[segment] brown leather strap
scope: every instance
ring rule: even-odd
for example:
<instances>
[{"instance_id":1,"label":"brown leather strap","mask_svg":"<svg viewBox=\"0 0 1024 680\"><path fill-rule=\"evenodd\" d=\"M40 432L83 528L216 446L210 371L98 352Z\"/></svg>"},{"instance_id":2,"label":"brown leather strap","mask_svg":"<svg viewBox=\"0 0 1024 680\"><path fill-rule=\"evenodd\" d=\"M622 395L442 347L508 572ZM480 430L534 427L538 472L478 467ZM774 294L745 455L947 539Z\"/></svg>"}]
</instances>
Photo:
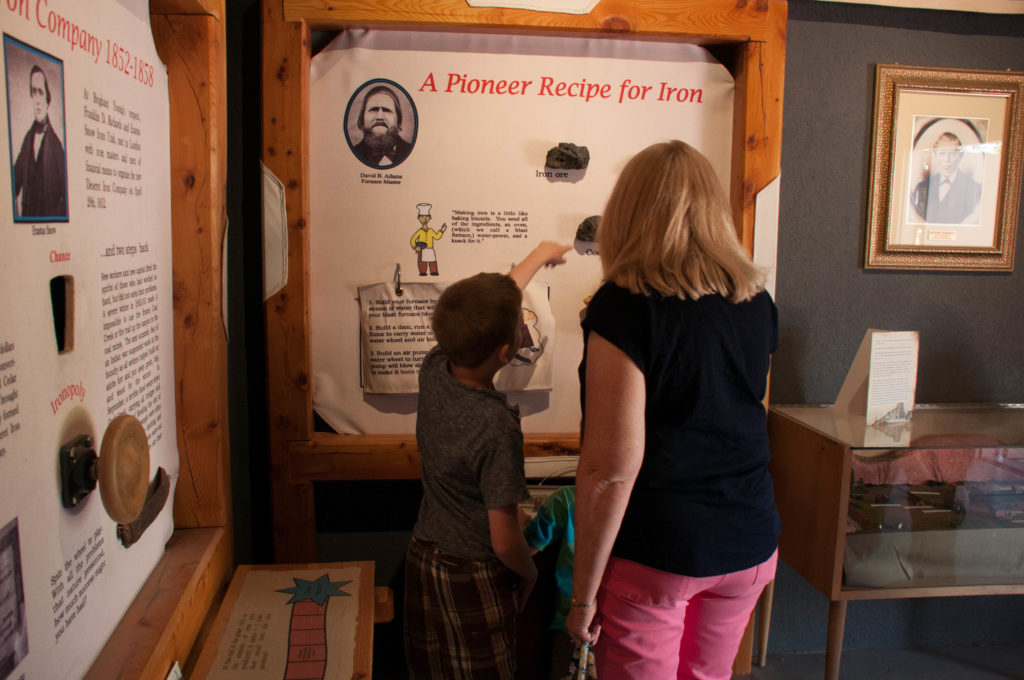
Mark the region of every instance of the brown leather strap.
<instances>
[{"instance_id":1,"label":"brown leather strap","mask_svg":"<svg viewBox=\"0 0 1024 680\"><path fill-rule=\"evenodd\" d=\"M146 529L158 515L166 503L170 488L170 479L168 473L160 466L149 487L146 500L138 517L130 523L117 523L117 536L126 549L139 540Z\"/></svg>"}]
</instances>

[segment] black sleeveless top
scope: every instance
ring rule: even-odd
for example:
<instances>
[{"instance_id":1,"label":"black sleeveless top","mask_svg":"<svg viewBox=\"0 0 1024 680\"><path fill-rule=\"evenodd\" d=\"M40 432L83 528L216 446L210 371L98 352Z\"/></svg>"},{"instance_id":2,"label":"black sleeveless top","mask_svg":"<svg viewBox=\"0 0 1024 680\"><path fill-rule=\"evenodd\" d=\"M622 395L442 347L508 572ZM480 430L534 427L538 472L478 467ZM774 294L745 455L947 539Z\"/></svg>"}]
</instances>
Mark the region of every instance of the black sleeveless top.
<instances>
[{"instance_id":1,"label":"black sleeveless top","mask_svg":"<svg viewBox=\"0 0 1024 680\"><path fill-rule=\"evenodd\" d=\"M771 354L777 347L777 308L765 290L748 301L736 304L718 295L707 295L695 300L635 294L612 283L605 283L592 299L584 319L584 358L580 366L581 400L585 394L586 345L591 330L621 349L644 373L646 384L645 455L612 554L672 573L700 577L729 573L754 566L769 558L775 550L780 529L768 467L770 455L763 400Z\"/></svg>"}]
</instances>

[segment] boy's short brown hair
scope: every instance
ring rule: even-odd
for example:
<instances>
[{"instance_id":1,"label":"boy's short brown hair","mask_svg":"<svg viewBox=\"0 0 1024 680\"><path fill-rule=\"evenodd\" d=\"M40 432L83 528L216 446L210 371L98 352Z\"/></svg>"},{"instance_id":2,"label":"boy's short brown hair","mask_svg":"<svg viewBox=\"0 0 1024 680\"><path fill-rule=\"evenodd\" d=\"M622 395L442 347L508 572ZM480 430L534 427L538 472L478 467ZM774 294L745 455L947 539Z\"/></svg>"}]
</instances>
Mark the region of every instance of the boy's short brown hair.
<instances>
[{"instance_id":1,"label":"boy's short brown hair","mask_svg":"<svg viewBox=\"0 0 1024 680\"><path fill-rule=\"evenodd\" d=\"M442 292L433 311L431 325L437 342L453 364L473 369L484 362L496 349L505 344L514 345L519 333L522 293L518 286L509 276L495 273L480 273L454 283Z\"/></svg>"}]
</instances>

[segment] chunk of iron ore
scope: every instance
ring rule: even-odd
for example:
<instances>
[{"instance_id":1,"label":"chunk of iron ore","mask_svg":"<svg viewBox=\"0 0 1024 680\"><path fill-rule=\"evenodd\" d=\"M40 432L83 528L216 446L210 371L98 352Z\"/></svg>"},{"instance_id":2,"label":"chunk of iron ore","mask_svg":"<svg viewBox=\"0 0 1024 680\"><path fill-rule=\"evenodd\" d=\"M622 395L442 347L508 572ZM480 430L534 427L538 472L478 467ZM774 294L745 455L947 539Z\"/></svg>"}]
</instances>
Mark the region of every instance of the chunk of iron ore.
<instances>
[{"instance_id":1,"label":"chunk of iron ore","mask_svg":"<svg viewBox=\"0 0 1024 680\"><path fill-rule=\"evenodd\" d=\"M588 148L584 146L578 146L572 143L563 142L552 148L547 153L545 167L555 169L586 169L589 163L590 155Z\"/></svg>"}]
</instances>

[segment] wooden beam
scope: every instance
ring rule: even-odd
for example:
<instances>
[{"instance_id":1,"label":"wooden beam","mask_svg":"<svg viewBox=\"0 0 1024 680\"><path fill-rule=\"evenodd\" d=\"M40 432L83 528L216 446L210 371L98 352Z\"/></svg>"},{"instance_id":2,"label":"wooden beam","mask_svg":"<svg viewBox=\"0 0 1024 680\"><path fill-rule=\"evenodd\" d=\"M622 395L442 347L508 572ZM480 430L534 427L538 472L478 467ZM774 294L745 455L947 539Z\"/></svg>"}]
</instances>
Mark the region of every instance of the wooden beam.
<instances>
[{"instance_id":1,"label":"wooden beam","mask_svg":"<svg viewBox=\"0 0 1024 680\"><path fill-rule=\"evenodd\" d=\"M309 173L308 149L310 32L306 23L288 23L281 17L281 0L263 0L262 117L262 158L264 165L280 179L286 190L288 233L288 280L284 288L265 304L268 354L267 374L271 469L273 533L276 560L280 562L309 561L308 531L295 532L292 502L306 495L302 488L292 488L288 450L291 441L309 439L312 434L311 345L309 330L309 243L308 239L309 195L307 180Z\"/></svg>"},{"instance_id":2,"label":"wooden beam","mask_svg":"<svg viewBox=\"0 0 1024 680\"><path fill-rule=\"evenodd\" d=\"M389 587L382 586L374 588L374 623L390 623L394 618L394 591Z\"/></svg>"},{"instance_id":3,"label":"wooden beam","mask_svg":"<svg viewBox=\"0 0 1024 680\"><path fill-rule=\"evenodd\" d=\"M420 479L420 458L414 437L407 436L353 435L328 435L318 434L312 440L293 443L289 450L292 476L313 481L338 480L375 480Z\"/></svg>"},{"instance_id":4,"label":"wooden beam","mask_svg":"<svg viewBox=\"0 0 1024 680\"><path fill-rule=\"evenodd\" d=\"M765 41L748 43L738 46L735 67L734 123L731 193L734 220L737 232L748 253L753 254L754 224L757 194L778 176L781 167L782 121L787 9L786 2L770 2L768 15L770 29Z\"/></svg>"},{"instance_id":5,"label":"wooden beam","mask_svg":"<svg viewBox=\"0 0 1024 680\"><path fill-rule=\"evenodd\" d=\"M224 526L230 517L229 433L227 410L227 342L223 318L222 260L226 228L225 205L226 171L226 85L225 32L223 23L207 15L165 15L151 18L154 40L169 77L170 103L171 173L175 386L180 471L175 493L174 514L176 528Z\"/></svg>"},{"instance_id":6,"label":"wooden beam","mask_svg":"<svg viewBox=\"0 0 1024 680\"><path fill-rule=\"evenodd\" d=\"M342 435L318 433L308 441L293 442L289 449L291 478L315 481L344 480L391 480L420 478L420 458L414 436L384 435ZM579 455L579 436L573 433L527 434L524 438L524 456L529 457L541 457Z\"/></svg>"},{"instance_id":7,"label":"wooden beam","mask_svg":"<svg viewBox=\"0 0 1024 680\"><path fill-rule=\"evenodd\" d=\"M167 15L171 14L190 15L206 15L219 20L223 18L224 6L224 0L150 0L150 15Z\"/></svg>"},{"instance_id":8,"label":"wooden beam","mask_svg":"<svg viewBox=\"0 0 1024 680\"><path fill-rule=\"evenodd\" d=\"M183 664L189 655L200 628L234 569L231 534L223 528L210 529L187 529L175 531L165 550L165 554L139 593L85 676L83 680L149 680L165 678L175 662Z\"/></svg>"},{"instance_id":9,"label":"wooden beam","mask_svg":"<svg viewBox=\"0 0 1024 680\"><path fill-rule=\"evenodd\" d=\"M1024 595L1024 584L1006 584L1006 578L994 578L991 584L964 585L960 586L939 585L936 578L936 585L928 585L924 579L914 579L915 586L904 588L875 588L860 590L853 588L841 590L837 599L844 601L852 601L890 599L923 598L962 596L1013 595Z\"/></svg>"},{"instance_id":10,"label":"wooden beam","mask_svg":"<svg viewBox=\"0 0 1024 680\"><path fill-rule=\"evenodd\" d=\"M317 29L336 29L348 26L426 26L481 29L488 28L627 33L651 36L670 36L674 39L705 43L766 40L768 33L768 2L725 2L714 0L603 0L588 14L571 14L516 9L471 7L463 0L315 0L283 0L285 21L303 21Z\"/></svg>"}]
</instances>

